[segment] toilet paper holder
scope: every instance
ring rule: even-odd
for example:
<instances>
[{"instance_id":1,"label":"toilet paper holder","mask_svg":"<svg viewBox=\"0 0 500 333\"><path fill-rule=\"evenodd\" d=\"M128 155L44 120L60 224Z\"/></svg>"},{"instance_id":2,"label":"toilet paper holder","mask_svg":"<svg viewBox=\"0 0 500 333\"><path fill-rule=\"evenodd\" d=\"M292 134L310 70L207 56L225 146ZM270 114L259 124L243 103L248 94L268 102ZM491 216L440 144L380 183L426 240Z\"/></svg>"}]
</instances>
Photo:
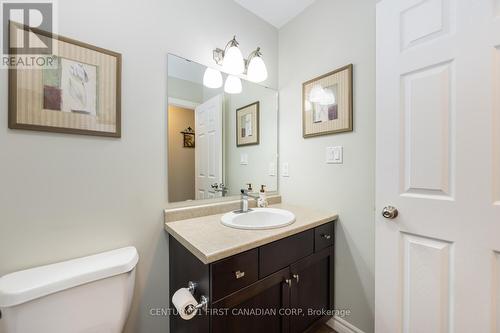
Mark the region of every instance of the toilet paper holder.
<instances>
[{"instance_id":1,"label":"toilet paper holder","mask_svg":"<svg viewBox=\"0 0 500 333\"><path fill-rule=\"evenodd\" d=\"M207 312L208 306L208 299L207 297L202 295L200 298L200 302L196 306L192 305L187 306L185 310L185 313L189 315L198 310L201 309L206 312Z\"/></svg>"},{"instance_id":2,"label":"toilet paper holder","mask_svg":"<svg viewBox=\"0 0 500 333\"><path fill-rule=\"evenodd\" d=\"M200 300L196 306L192 305L190 305L186 307L185 312L189 315L198 310L201 309L206 312L207 312L208 306L208 299L205 295L201 295ZM187 288L190 293L194 296L195 291L198 285L197 283L190 281L188 282L188 286Z\"/></svg>"},{"instance_id":3,"label":"toilet paper holder","mask_svg":"<svg viewBox=\"0 0 500 333\"><path fill-rule=\"evenodd\" d=\"M188 288L187 288L189 292L193 295L194 295L194 293L198 284L194 282L190 281L188 283Z\"/></svg>"}]
</instances>

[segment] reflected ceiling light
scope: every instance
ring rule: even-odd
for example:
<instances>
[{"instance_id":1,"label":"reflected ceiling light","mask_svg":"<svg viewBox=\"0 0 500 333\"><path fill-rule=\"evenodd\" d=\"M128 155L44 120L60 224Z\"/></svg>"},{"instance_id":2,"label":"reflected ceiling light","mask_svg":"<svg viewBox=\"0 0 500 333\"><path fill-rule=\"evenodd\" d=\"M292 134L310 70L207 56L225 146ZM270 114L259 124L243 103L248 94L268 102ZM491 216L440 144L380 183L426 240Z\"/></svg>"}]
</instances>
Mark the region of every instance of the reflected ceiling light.
<instances>
[{"instance_id":1,"label":"reflected ceiling light","mask_svg":"<svg viewBox=\"0 0 500 333\"><path fill-rule=\"evenodd\" d=\"M260 51L260 46L255 51L250 54L248 63L247 76L250 81L258 83L263 81L267 79L268 74L266 66L262 58L262 54Z\"/></svg>"},{"instance_id":2,"label":"reflected ceiling light","mask_svg":"<svg viewBox=\"0 0 500 333\"><path fill-rule=\"evenodd\" d=\"M323 94L320 99L319 104L322 105L332 105L336 103L336 99L334 94L332 90L330 89L324 89L323 92Z\"/></svg>"},{"instance_id":3,"label":"reflected ceiling light","mask_svg":"<svg viewBox=\"0 0 500 333\"><path fill-rule=\"evenodd\" d=\"M225 92L231 94L238 94L242 92L242 83L240 78L236 76L232 75L228 75L225 82L224 89Z\"/></svg>"},{"instance_id":4,"label":"reflected ceiling light","mask_svg":"<svg viewBox=\"0 0 500 333\"><path fill-rule=\"evenodd\" d=\"M236 40L236 36L234 36L232 40L228 42L225 48L223 56L222 65L224 71L230 74L234 75L238 75L243 73L245 69L245 62L242 54L238 46L240 44Z\"/></svg>"},{"instance_id":5,"label":"reflected ceiling light","mask_svg":"<svg viewBox=\"0 0 500 333\"><path fill-rule=\"evenodd\" d=\"M320 85L315 85L311 90L309 94L309 101L313 103L320 103L322 100L324 94L324 90L322 86Z\"/></svg>"},{"instance_id":6,"label":"reflected ceiling light","mask_svg":"<svg viewBox=\"0 0 500 333\"><path fill-rule=\"evenodd\" d=\"M223 83L223 80L222 75L220 71L212 68L207 67L204 74L203 81L204 86L215 89L222 87Z\"/></svg>"}]
</instances>

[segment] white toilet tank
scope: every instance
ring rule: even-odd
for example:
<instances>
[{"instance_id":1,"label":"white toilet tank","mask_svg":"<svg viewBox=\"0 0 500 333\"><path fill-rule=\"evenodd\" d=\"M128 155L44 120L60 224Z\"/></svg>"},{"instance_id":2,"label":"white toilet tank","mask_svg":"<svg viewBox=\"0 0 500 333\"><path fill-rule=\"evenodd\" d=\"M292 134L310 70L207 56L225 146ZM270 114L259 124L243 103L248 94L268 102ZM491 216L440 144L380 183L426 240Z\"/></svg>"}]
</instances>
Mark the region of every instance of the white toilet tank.
<instances>
[{"instance_id":1,"label":"white toilet tank","mask_svg":"<svg viewBox=\"0 0 500 333\"><path fill-rule=\"evenodd\" d=\"M130 309L133 294L135 279L135 267L138 261L138 253L134 247L127 247L99 254L17 272L6 275L0 278L0 333L121 333Z\"/></svg>"}]
</instances>

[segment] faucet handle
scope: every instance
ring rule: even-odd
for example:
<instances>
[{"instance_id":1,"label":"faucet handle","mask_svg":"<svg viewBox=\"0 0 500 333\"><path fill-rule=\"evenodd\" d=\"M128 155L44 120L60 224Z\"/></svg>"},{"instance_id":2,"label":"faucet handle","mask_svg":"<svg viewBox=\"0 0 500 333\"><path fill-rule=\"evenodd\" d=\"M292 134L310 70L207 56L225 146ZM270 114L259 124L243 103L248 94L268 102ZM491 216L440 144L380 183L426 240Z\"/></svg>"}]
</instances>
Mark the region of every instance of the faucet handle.
<instances>
[{"instance_id":1,"label":"faucet handle","mask_svg":"<svg viewBox=\"0 0 500 333\"><path fill-rule=\"evenodd\" d=\"M250 183L245 184L247 185L247 191L251 192L252 190L253 192L252 184Z\"/></svg>"}]
</instances>

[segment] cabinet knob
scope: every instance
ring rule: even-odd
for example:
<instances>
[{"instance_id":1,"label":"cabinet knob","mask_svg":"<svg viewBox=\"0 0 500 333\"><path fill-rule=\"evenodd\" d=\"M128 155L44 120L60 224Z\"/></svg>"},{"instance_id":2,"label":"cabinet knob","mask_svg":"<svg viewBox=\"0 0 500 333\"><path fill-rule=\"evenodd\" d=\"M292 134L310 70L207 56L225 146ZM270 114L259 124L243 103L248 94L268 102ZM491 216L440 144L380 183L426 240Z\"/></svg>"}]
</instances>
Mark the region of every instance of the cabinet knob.
<instances>
[{"instance_id":1,"label":"cabinet knob","mask_svg":"<svg viewBox=\"0 0 500 333\"><path fill-rule=\"evenodd\" d=\"M245 272L243 270L243 272L238 270L238 271L235 272L235 275L236 279L239 279L244 277L245 276Z\"/></svg>"},{"instance_id":2,"label":"cabinet knob","mask_svg":"<svg viewBox=\"0 0 500 333\"><path fill-rule=\"evenodd\" d=\"M298 285L299 282L299 278L300 278L298 274L293 274L293 277L296 281Z\"/></svg>"},{"instance_id":3,"label":"cabinet knob","mask_svg":"<svg viewBox=\"0 0 500 333\"><path fill-rule=\"evenodd\" d=\"M332 236L328 234L324 234L321 236L327 240L329 240L331 237Z\"/></svg>"},{"instance_id":4,"label":"cabinet knob","mask_svg":"<svg viewBox=\"0 0 500 333\"><path fill-rule=\"evenodd\" d=\"M287 287L291 288L291 283L292 283L291 279L285 279L285 281L284 282L289 286Z\"/></svg>"}]
</instances>

